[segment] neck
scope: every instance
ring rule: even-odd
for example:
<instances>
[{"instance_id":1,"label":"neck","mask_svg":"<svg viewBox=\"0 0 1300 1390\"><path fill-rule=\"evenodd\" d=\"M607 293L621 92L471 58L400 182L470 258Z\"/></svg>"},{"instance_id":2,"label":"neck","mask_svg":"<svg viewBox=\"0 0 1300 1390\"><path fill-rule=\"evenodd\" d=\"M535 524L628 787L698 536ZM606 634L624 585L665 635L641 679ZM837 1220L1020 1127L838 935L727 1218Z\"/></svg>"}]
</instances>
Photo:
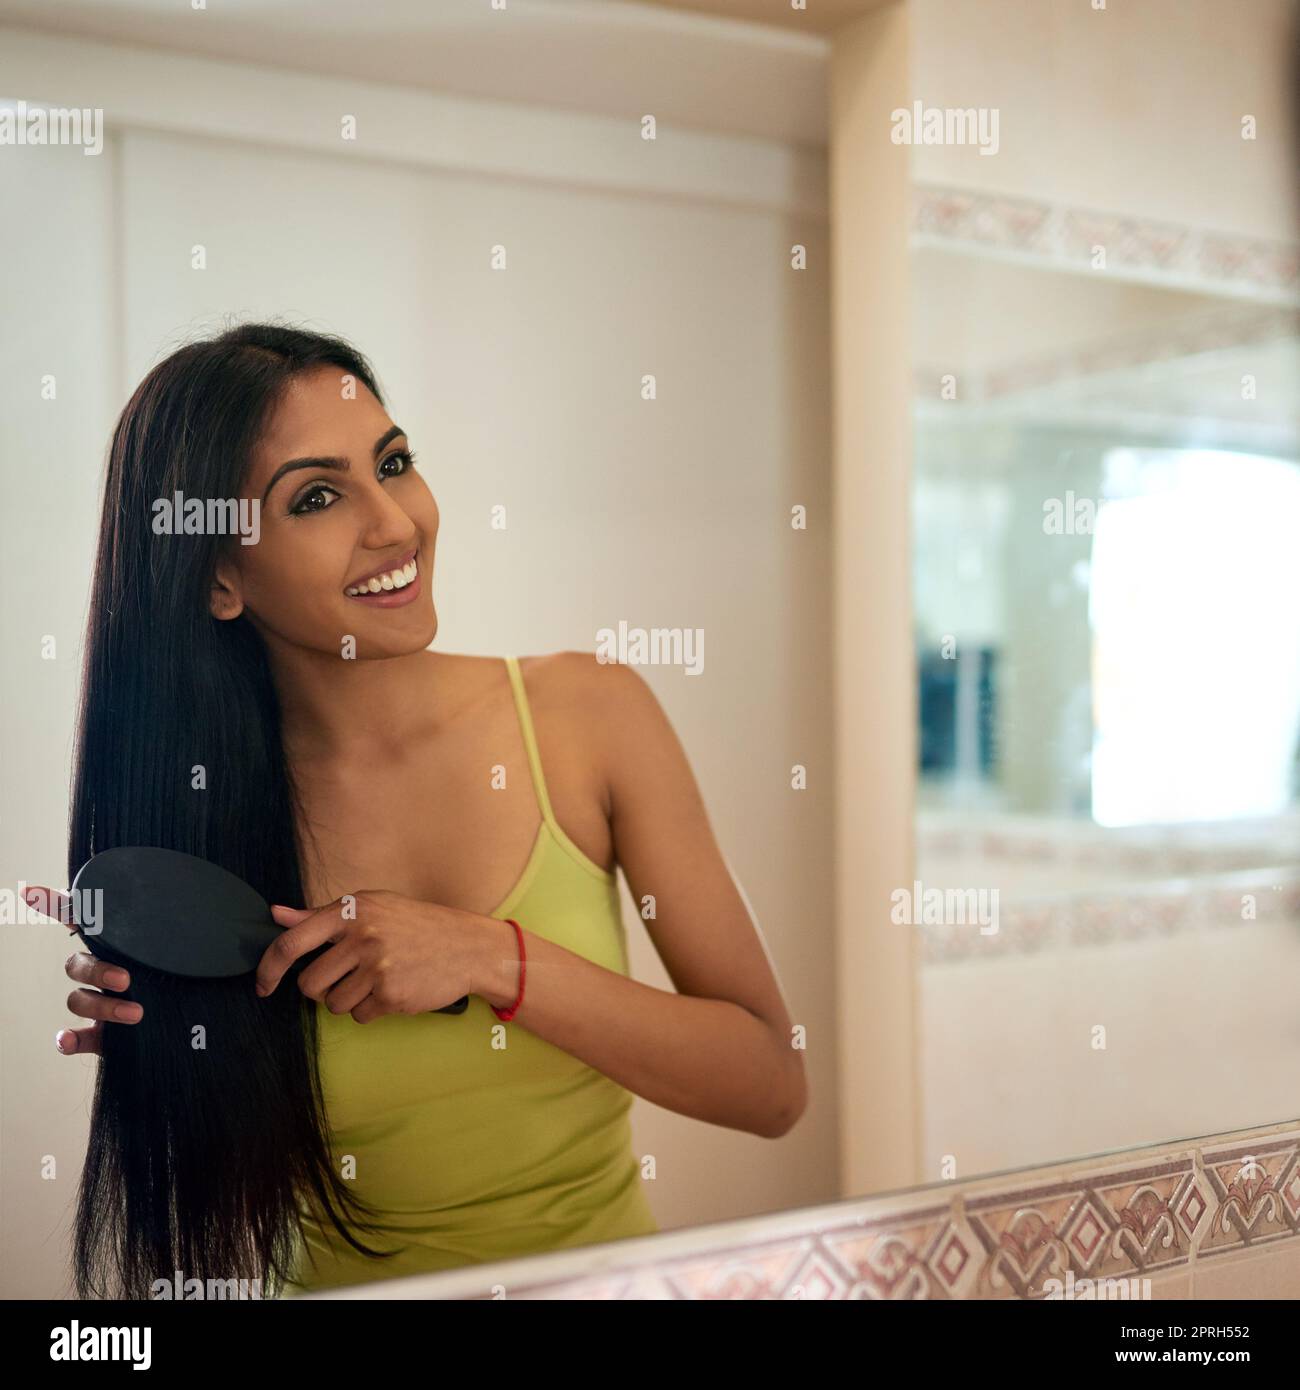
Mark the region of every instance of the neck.
<instances>
[{"instance_id":1,"label":"neck","mask_svg":"<svg viewBox=\"0 0 1300 1390\"><path fill-rule=\"evenodd\" d=\"M367 660L345 660L336 655L289 646L268 635L265 640L272 677L280 703L284 749L291 764L302 765L359 759L380 762L409 753L415 741L431 732L437 725L439 664L436 654L426 650L391 658Z\"/></svg>"}]
</instances>

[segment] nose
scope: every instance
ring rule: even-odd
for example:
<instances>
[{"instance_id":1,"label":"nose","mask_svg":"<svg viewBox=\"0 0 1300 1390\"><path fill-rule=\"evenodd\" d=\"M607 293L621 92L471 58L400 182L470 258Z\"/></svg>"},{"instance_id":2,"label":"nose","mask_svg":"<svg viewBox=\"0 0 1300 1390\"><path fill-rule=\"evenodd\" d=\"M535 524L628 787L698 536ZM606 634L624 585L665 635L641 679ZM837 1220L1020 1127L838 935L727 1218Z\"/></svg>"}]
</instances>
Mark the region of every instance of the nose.
<instances>
[{"instance_id":1,"label":"nose","mask_svg":"<svg viewBox=\"0 0 1300 1390\"><path fill-rule=\"evenodd\" d=\"M359 504L363 509L364 517L361 544L366 549L382 549L410 542L419 532L412 518L381 483L375 481L367 489L363 500L359 498Z\"/></svg>"}]
</instances>

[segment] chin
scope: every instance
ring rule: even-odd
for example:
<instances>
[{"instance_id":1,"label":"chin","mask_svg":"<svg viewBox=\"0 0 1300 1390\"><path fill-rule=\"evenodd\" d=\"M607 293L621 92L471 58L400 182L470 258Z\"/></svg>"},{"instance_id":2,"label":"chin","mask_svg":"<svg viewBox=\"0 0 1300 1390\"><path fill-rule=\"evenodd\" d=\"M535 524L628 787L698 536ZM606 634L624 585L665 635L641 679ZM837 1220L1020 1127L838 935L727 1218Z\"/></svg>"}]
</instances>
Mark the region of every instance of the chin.
<instances>
[{"instance_id":1,"label":"chin","mask_svg":"<svg viewBox=\"0 0 1300 1390\"><path fill-rule=\"evenodd\" d=\"M430 612L423 621L411 621L401 632L379 628L368 633L358 630L356 634L358 645L357 655L363 659L368 658L385 659L414 654L426 649L435 638L438 627L436 613Z\"/></svg>"}]
</instances>

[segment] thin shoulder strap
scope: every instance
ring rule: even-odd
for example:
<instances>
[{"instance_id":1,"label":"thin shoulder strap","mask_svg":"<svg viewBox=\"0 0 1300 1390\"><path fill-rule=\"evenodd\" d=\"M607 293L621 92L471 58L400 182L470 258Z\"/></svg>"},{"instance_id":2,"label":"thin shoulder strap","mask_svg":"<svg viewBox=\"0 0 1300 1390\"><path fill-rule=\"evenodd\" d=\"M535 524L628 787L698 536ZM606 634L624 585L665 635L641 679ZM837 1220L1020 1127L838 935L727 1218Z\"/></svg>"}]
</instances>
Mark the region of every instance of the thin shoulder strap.
<instances>
[{"instance_id":1,"label":"thin shoulder strap","mask_svg":"<svg viewBox=\"0 0 1300 1390\"><path fill-rule=\"evenodd\" d=\"M517 656L504 657L512 687L521 730L527 753L535 793L543 819L547 824L554 825L554 818L547 789L527 695Z\"/></svg>"}]
</instances>

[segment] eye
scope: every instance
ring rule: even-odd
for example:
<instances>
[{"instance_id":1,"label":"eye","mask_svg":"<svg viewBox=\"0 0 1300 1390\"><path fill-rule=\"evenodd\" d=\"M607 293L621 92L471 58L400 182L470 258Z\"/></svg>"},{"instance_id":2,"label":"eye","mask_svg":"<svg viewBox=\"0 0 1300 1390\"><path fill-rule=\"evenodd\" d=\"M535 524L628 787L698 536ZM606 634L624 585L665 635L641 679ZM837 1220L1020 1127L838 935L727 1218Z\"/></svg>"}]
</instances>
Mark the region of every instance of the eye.
<instances>
[{"instance_id":1,"label":"eye","mask_svg":"<svg viewBox=\"0 0 1300 1390\"><path fill-rule=\"evenodd\" d=\"M291 514L298 515L321 511L333 504L329 502L314 500L323 498L328 493L336 497L340 495L331 486L321 483L316 483L303 493L298 500L290 509Z\"/></svg>"},{"instance_id":2,"label":"eye","mask_svg":"<svg viewBox=\"0 0 1300 1390\"><path fill-rule=\"evenodd\" d=\"M385 457L377 467L377 475L382 478L399 476L415 465L415 455L408 450L396 452ZM389 464L401 462L401 466L393 470L386 471Z\"/></svg>"}]
</instances>

